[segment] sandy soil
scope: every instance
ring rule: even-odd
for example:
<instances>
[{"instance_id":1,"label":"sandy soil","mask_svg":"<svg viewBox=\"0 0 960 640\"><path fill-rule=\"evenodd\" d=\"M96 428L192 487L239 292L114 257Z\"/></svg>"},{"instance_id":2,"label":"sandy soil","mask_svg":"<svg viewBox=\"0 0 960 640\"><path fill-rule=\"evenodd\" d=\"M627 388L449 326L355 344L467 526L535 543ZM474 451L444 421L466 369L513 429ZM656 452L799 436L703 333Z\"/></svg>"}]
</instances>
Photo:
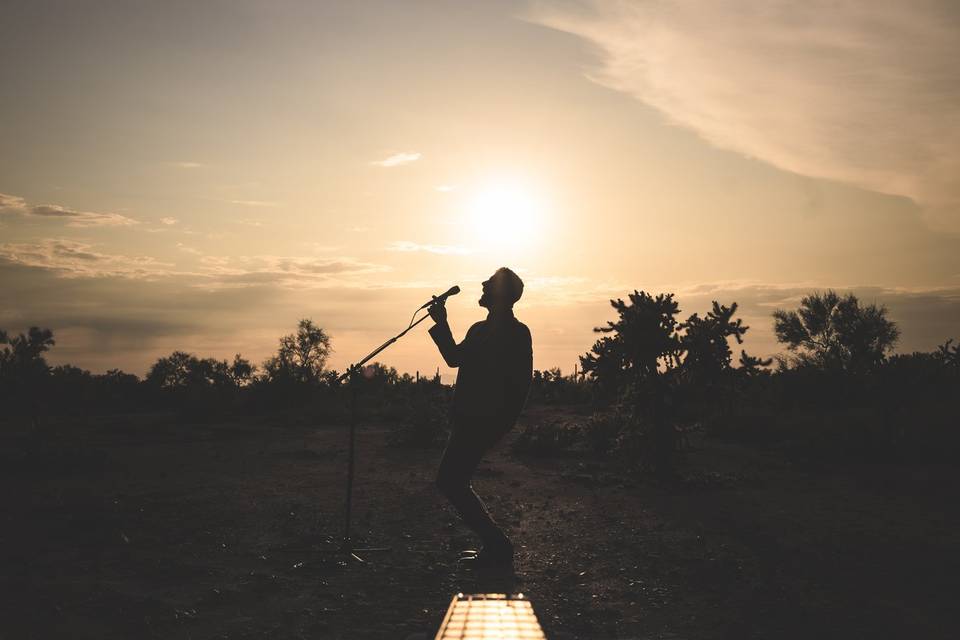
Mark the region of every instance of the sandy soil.
<instances>
[{"instance_id":1,"label":"sandy soil","mask_svg":"<svg viewBox=\"0 0 960 640\"><path fill-rule=\"evenodd\" d=\"M960 591L956 469L879 466L832 468L793 464L781 450L694 439L680 480L667 483L613 473L600 460L573 458L519 458L505 442L480 468L475 486L518 544L518 575L478 577L456 569L456 552L475 543L446 508L432 481L440 451L387 447L388 426L365 426L360 431L354 526L358 546L389 547L389 551L362 553L367 563L348 561L340 550L346 453L346 429L276 426L266 419L190 425L168 416L92 420L86 425L61 425L41 437L0 432L0 462L4 507L0 532L0 638L432 638L452 595L459 591L522 591L530 597L549 638L958 638L955 597Z\"/></svg>"}]
</instances>

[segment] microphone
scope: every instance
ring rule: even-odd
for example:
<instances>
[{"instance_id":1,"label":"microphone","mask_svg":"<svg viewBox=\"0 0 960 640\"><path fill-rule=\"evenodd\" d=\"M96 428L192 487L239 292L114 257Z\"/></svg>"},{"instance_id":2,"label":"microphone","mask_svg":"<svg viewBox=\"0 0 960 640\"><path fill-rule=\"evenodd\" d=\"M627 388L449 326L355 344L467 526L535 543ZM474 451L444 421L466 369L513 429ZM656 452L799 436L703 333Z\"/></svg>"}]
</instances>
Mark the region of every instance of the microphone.
<instances>
[{"instance_id":1,"label":"microphone","mask_svg":"<svg viewBox=\"0 0 960 640\"><path fill-rule=\"evenodd\" d=\"M435 303L444 303L448 297L458 294L460 291L460 287L455 285L439 296L436 296L431 300L421 306L418 310L423 309Z\"/></svg>"}]
</instances>

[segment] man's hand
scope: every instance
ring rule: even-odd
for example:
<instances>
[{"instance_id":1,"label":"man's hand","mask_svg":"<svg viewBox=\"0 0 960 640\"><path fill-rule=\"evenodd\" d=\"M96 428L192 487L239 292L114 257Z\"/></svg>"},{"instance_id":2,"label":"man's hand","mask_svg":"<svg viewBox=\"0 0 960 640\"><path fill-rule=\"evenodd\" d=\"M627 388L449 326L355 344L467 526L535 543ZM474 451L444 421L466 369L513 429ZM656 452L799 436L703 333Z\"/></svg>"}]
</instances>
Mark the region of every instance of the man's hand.
<instances>
[{"instance_id":1,"label":"man's hand","mask_svg":"<svg viewBox=\"0 0 960 640\"><path fill-rule=\"evenodd\" d=\"M442 300L438 302L435 302L428 307L429 314L436 324L443 324L447 322L447 312L445 308L445 302Z\"/></svg>"}]
</instances>

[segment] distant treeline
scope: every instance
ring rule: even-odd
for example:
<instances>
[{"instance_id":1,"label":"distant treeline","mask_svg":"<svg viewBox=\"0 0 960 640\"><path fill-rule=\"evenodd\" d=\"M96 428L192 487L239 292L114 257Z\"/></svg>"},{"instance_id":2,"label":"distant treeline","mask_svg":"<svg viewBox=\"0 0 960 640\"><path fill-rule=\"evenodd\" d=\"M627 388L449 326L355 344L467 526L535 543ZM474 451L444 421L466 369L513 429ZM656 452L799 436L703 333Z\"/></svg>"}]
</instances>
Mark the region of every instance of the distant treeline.
<instances>
[{"instance_id":1,"label":"distant treeline","mask_svg":"<svg viewBox=\"0 0 960 640\"><path fill-rule=\"evenodd\" d=\"M580 360L580 370L565 376L558 368L534 372L529 403L580 405L587 419L570 433L530 425L519 444L531 450L553 450L577 441L588 444L597 453L619 452L641 465L669 467L686 431L699 429L729 436L765 438L793 428L828 439L846 438L846 446L893 450L917 447L956 452L957 432L956 398L960 396L960 347L948 340L933 352L891 355L900 333L883 306L861 305L855 296L829 292L806 295L796 310L777 310L773 315L774 334L787 351L774 359L764 361L741 350L735 363L731 345L741 343L749 328L736 318L737 306L714 302L711 311L682 318L675 295L635 291L625 300L611 300L617 318L594 330L601 336ZM315 422L345 421L349 397L338 372L326 367L332 341L324 329L307 319L300 321L294 333L280 337L277 352L258 366L238 354L231 360L206 359L179 350L157 360L143 379L116 369L97 375L70 365L49 366L43 355L56 344L52 330L33 327L18 336L0 335L0 400L8 417L27 420L40 429L46 416L174 410L199 418L228 414L270 413ZM442 442L446 424L446 409L453 390L436 376L420 378L374 362L356 378L363 417L390 420L402 427L397 438L406 442Z\"/></svg>"},{"instance_id":2,"label":"distant treeline","mask_svg":"<svg viewBox=\"0 0 960 640\"><path fill-rule=\"evenodd\" d=\"M231 361L200 357L180 350L154 361L144 378L116 369L98 375L71 365L49 366L43 355L55 345L53 331L31 327L27 333L12 337L0 331L0 344L6 345L0 353L0 399L8 417L27 419L39 428L45 417L109 413L177 410L194 419L242 413L267 413L302 414L304 419L328 421L347 419L347 392L339 382L340 372L325 367L332 345L326 331L304 318L293 333L280 338L277 353L258 366L237 353ZM355 376L362 403L358 403L364 417L401 418L409 416L412 406L422 399L445 407L451 388L441 384L439 376L424 377L401 374L394 368L374 361Z\"/></svg>"}]
</instances>

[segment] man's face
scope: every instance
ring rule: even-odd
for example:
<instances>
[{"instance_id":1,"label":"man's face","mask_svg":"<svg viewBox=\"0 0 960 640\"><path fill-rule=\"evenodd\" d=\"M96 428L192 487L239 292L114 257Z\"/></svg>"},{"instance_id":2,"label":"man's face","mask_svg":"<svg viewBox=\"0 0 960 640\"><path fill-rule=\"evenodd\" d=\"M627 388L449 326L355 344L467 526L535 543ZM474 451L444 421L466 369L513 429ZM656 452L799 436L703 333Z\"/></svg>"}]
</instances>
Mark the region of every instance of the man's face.
<instances>
[{"instance_id":1,"label":"man's face","mask_svg":"<svg viewBox=\"0 0 960 640\"><path fill-rule=\"evenodd\" d=\"M496 271L493 275L482 283L482 295L478 302L481 307L490 308L490 305L500 297L501 288L499 285L500 278Z\"/></svg>"}]
</instances>

